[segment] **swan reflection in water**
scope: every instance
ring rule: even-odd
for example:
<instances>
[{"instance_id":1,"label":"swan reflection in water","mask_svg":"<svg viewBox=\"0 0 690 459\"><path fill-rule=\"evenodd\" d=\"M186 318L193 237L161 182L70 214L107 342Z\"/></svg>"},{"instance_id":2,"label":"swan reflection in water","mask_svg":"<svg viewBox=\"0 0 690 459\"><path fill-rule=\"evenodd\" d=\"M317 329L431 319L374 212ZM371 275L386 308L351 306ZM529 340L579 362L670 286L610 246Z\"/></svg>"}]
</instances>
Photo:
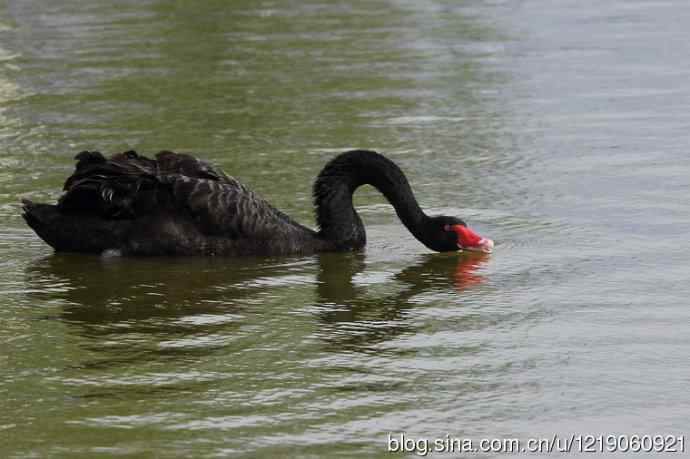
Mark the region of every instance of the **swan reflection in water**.
<instances>
[{"instance_id":1,"label":"swan reflection in water","mask_svg":"<svg viewBox=\"0 0 690 459\"><path fill-rule=\"evenodd\" d=\"M356 280L365 270L365 260L362 254L349 254L349 263L343 263L344 256L337 257L332 254L321 254L317 288L319 293L320 307L319 317L324 325L317 333L320 338L340 349L363 349L406 333L414 333L418 326L413 323L414 309L435 301L431 297L436 294L447 294L454 301L462 302L462 295L467 290L483 282L484 278L476 272L488 261L489 255L482 253L461 253L452 255L428 254L420 257L417 262L392 275L389 284L397 286L394 291L372 296L369 292L372 286L365 281L358 284Z\"/></svg>"},{"instance_id":2,"label":"swan reflection in water","mask_svg":"<svg viewBox=\"0 0 690 459\"><path fill-rule=\"evenodd\" d=\"M416 262L391 275L383 283L371 280L364 253L327 253L305 258L242 259L174 258L102 258L80 255L52 255L38 261L27 270L28 282L39 287L32 295L60 303L59 319L76 326L79 333L92 339L106 335L145 334L153 341L212 334L233 335L247 322L258 323L247 315L264 315L268 321L283 314L283 319L275 322L286 333L285 342L299 343L302 338L293 335L303 330L287 324L284 315L312 302L311 291L316 293L316 313L312 307L305 314L315 314L320 323L316 335L327 344L356 348L375 344L415 329L407 310L424 306L419 299L426 294L446 293L461 299L466 290L481 283L483 279L476 271L487 261L487 255L481 253L444 255L430 254L419 257ZM277 297L286 307L272 313L265 300L275 305ZM379 293L381 285L386 290L389 285L396 291Z\"/></svg>"}]
</instances>

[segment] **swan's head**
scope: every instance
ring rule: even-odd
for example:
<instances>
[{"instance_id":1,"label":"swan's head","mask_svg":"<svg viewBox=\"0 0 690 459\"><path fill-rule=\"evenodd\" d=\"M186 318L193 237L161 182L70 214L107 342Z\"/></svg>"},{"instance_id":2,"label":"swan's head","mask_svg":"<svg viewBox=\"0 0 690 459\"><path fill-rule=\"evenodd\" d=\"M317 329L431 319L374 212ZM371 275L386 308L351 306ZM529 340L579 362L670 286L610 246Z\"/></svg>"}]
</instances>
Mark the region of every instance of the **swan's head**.
<instances>
[{"instance_id":1,"label":"swan's head","mask_svg":"<svg viewBox=\"0 0 690 459\"><path fill-rule=\"evenodd\" d=\"M431 218L431 239L427 245L433 250L441 252L464 250L488 253L492 252L495 243L491 239L480 236L469 228L464 221L455 217L442 216Z\"/></svg>"}]
</instances>

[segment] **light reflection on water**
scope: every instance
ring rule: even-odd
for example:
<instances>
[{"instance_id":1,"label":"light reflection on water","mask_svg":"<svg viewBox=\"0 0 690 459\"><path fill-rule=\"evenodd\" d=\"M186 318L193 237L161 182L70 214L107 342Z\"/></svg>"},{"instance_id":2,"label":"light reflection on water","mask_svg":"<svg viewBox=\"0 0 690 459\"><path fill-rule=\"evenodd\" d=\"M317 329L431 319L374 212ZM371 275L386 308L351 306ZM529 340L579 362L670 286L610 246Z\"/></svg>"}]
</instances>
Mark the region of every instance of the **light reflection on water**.
<instances>
[{"instance_id":1,"label":"light reflection on water","mask_svg":"<svg viewBox=\"0 0 690 459\"><path fill-rule=\"evenodd\" d=\"M0 5L0 338L1 395L0 432L12 440L0 443L2 456L138 455L212 457L243 453L254 455L384 456L387 432L405 432L411 436L529 437L559 433L681 433L687 425L688 284L688 125L687 5L681 1L643 2L356 2L343 6L308 1L297 4L242 2L185 3L121 2L116 6L24 1ZM366 224L369 245L364 253L265 259L125 259L53 254L19 219L19 199L54 200L78 150L96 148L109 153L134 148L150 155L162 147L192 151L217 163L301 222L312 223L310 184L324 163L338 152L354 147L379 149L403 167L424 209L463 217L475 230L497 241L491 256L428 253L398 222L394 212L372 188L361 188L354 199Z\"/></svg>"}]
</instances>

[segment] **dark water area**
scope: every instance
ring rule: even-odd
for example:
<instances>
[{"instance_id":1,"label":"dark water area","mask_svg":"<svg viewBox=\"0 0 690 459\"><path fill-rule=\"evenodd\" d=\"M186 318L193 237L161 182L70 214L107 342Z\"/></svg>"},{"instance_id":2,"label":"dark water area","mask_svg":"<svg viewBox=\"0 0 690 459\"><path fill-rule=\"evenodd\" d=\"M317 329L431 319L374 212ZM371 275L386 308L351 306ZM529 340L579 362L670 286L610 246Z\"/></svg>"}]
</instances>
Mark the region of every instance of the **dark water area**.
<instances>
[{"instance_id":1,"label":"dark water area","mask_svg":"<svg viewBox=\"0 0 690 459\"><path fill-rule=\"evenodd\" d=\"M686 435L690 421L689 370L690 177L690 4L682 1L385 1L337 3L312 1L41 2L31 0L0 3L0 457L386 457L388 434L422 438L529 438L558 435ZM321 167L338 152L357 147L381 151L402 167L425 211L459 216L498 244L492 255L432 254L408 233L384 198L371 188L359 189L354 200L367 228L368 246L363 253L271 258L108 258L54 253L22 222L19 200L55 201L79 151L89 148L111 153L132 149L151 155L162 149L191 152L217 164L303 224L314 226L310 187ZM510 456L494 450L473 457Z\"/></svg>"}]
</instances>

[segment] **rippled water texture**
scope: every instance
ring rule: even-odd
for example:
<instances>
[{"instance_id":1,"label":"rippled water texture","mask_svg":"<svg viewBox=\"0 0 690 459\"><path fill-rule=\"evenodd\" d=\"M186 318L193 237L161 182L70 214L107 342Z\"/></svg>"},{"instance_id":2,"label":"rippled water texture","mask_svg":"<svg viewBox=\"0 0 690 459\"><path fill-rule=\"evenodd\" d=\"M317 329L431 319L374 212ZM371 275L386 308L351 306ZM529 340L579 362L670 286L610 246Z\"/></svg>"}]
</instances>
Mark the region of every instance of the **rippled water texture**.
<instances>
[{"instance_id":1,"label":"rippled water texture","mask_svg":"<svg viewBox=\"0 0 690 459\"><path fill-rule=\"evenodd\" d=\"M533 437L558 433L685 434L690 423L689 200L690 155L690 4L685 1L365 1L101 2L8 0L0 8L0 457L158 457L293 456L384 457L388 432L417 437ZM352 146L380 150L402 166L425 210L458 215L498 243L494 255L429 254L399 223L391 207L371 188L360 189L355 200L369 232L366 253L267 259L125 259L53 254L20 220L19 198L54 201L78 151L91 148L111 153L131 148L150 155L163 148L193 152L218 164L298 220L313 226L310 183L327 159Z\"/></svg>"}]
</instances>

